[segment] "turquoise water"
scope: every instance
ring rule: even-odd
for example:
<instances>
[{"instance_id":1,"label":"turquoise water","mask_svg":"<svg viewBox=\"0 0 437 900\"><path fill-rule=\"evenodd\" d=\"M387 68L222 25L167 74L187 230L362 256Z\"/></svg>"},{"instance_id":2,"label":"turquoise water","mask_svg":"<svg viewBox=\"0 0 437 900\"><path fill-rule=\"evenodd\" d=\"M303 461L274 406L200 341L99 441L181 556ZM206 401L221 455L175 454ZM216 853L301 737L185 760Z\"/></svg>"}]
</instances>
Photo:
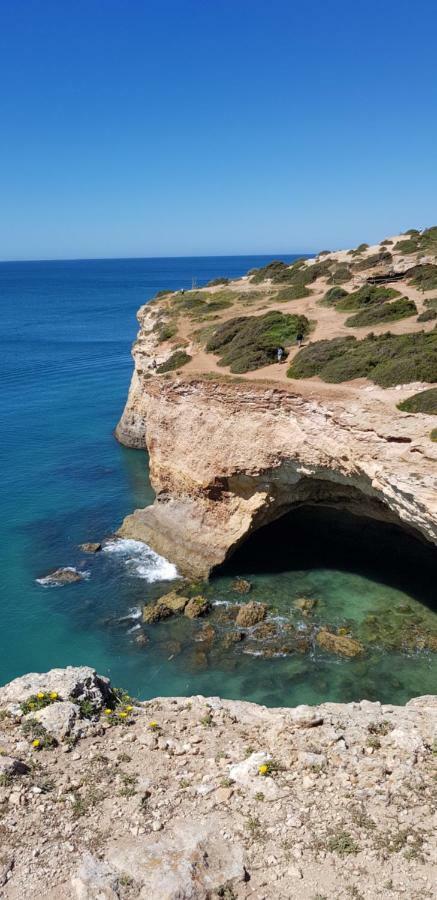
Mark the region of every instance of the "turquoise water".
<instances>
[{"instance_id":1,"label":"turquoise water","mask_svg":"<svg viewBox=\"0 0 437 900\"><path fill-rule=\"evenodd\" d=\"M275 703L317 702L325 698L350 700L363 695L398 701L435 689L436 655L425 649L386 647L387 633L405 615L419 618L422 629L436 628L436 616L431 610L435 577L434 555L423 558L416 544L410 544L388 564L388 557L377 563L367 550L381 544L381 536L360 527L358 542L364 547L364 558L352 559L336 552L341 541L325 542L326 556L322 560L313 551L323 524L306 515L306 542L296 557L296 527L284 521L281 542L274 530L263 535L209 584L208 594L215 605L211 620L217 633L211 645L201 641L201 624L178 619L148 629L148 644L137 643L142 632L138 617L139 608L171 586L172 568L146 550L128 544L91 557L80 553L78 543L111 534L127 512L152 500L145 453L121 448L111 434L122 410L132 370L130 346L137 330L135 310L159 289L189 286L194 276L199 284L219 275L236 276L267 261L265 257L222 258L14 263L0 264L0 293L2 313L0 374L1 474L0 566L1 576L1 631L0 684L27 671L74 664L90 664L136 695L211 693ZM252 598L268 601L279 636L288 622L308 636L308 651L265 659L251 638L224 649L224 638L235 626L219 618L238 599L231 587L234 574L247 575L253 583ZM318 625L347 626L366 642L366 656L346 661L323 652L314 640ZM36 581L55 567L72 565L89 574L80 584L57 588L44 587ZM363 620L376 612L384 621L384 641L370 643ZM303 594L319 601L309 622L292 605ZM391 547L398 547L399 535L384 533ZM272 546L284 545L282 557L274 562ZM329 533L341 534L342 522L330 522ZM414 613L395 611L408 602Z\"/></svg>"}]
</instances>

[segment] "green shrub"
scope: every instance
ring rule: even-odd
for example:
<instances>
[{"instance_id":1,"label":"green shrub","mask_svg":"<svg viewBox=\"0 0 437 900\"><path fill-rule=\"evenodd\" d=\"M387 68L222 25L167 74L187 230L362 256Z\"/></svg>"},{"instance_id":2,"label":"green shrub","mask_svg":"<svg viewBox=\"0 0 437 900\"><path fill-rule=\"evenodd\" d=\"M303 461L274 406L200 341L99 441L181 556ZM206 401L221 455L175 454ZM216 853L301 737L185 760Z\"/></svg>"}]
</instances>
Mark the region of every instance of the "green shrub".
<instances>
[{"instance_id":1,"label":"green shrub","mask_svg":"<svg viewBox=\"0 0 437 900\"><path fill-rule=\"evenodd\" d=\"M429 298L424 300L424 305L429 308L433 310L437 310L437 297L433 297L435 298Z\"/></svg>"},{"instance_id":2,"label":"green shrub","mask_svg":"<svg viewBox=\"0 0 437 900\"><path fill-rule=\"evenodd\" d=\"M330 255L331 251L325 250L323 250L318 253L318 257L329 255Z\"/></svg>"},{"instance_id":3,"label":"green shrub","mask_svg":"<svg viewBox=\"0 0 437 900\"><path fill-rule=\"evenodd\" d=\"M431 431L430 436L431 441L436 442L437 442L437 428Z\"/></svg>"},{"instance_id":4,"label":"green shrub","mask_svg":"<svg viewBox=\"0 0 437 900\"><path fill-rule=\"evenodd\" d=\"M350 267L345 263L340 263L332 269L330 274L328 278L328 284L334 284L332 285L341 284L350 281L352 277L352 273Z\"/></svg>"},{"instance_id":5,"label":"green shrub","mask_svg":"<svg viewBox=\"0 0 437 900\"><path fill-rule=\"evenodd\" d=\"M432 308L427 310L418 315L417 320L419 322L424 322L432 320L437 319L437 310Z\"/></svg>"},{"instance_id":6,"label":"green shrub","mask_svg":"<svg viewBox=\"0 0 437 900\"><path fill-rule=\"evenodd\" d=\"M398 404L397 408L402 411L413 413L422 413L434 415L437 415L437 388L432 388L427 390L417 393L407 398Z\"/></svg>"},{"instance_id":7,"label":"green shrub","mask_svg":"<svg viewBox=\"0 0 437 900\"><path fill-rule=\"evenodd\" d=\"M159 373L164 373L170 371L175 370L181 367L190 361L193 358L183 350L178 350L173 353L165 362L158 366L156 371Z\"/></svg>"},{"instance_id":8,"label":"green shrub","mask_svg":"<svg viewBox=\"0 0 437 900\"><path fill-rule=\"evenodd\" d=\"M383 286L365 285L356 291L351 293L346 296L336 304L336 309L343 311L351 311L365 309L370 306L381 305L386 302L400 296L399 292L391 288Z\"/></svg>"},{"instance_id":9,"label":"green shrub","mask_svg":"<svg viewBox=\"0 0 437 900\"><path fill-rule=\"evenodd\" d=\"M324 305L331 306L336 305L338 301L342 300L346 297L349 296L347 291L339 286L336 286L329 289L324 296L320 302L320 305Z\"/></svg>"},{"instance_id":10,"label":"green shrub","mask_svg":"<svg viewBox=\"0 0 437 900\"><path fill-rule=\"evenodd\" d=\"M421 291L427 291L437 289L437 265L429 263L428 264L420 265L413 267L408 274L408 280Z\"/></svg>"},{"instance_id":11,"label":"green shrub","mask_svg":"<svg viewBox=\"0 0 437 900\"><path fill-rule=\"evenodd\" d=\"M380 241L380 246L386 246L393 245L393 241L388 239L384 239L386 240Z\"/></svg>"},{"instance_id":12,"label":"green shrub","mask_svg":"<svg viewBox=\"0 0 437 900\"><path fill-rule=\"evenodd\" d=\"M41 692L41 691L36 694L31 696L25 700L21 702L20 707L23 715L43 709L49 705L61 699L56 691L48 692Z\"/></svg>"},{"instance_id":13,"label":"green shrub","mask_svg":"<svg viewBox=\"0 0 437 900\"><path fill-rule=\"evenodd\" d=\"M416 381L422 381L433 383L437 382L437 332L433 331L429 333L422 332L400 335L385 334L377 336L371 334L361 340L351 337L316 342L301 350L294 359L287 373L290 378L305 378L317 375L325 381L336 383L360 377L366 377L384 387Z\"/></svg>"},{"instance_id":14,"label":"green shrub","mask_svg":"<svg viewBox=\"0 0 437 900\"><path fill-rule=\"evenodd\" d=\"M384 250L370 256L354 264L354 270L359 271L366 270L374 267L380 265L387 265L392 262L392 255L388 250Z\"/></svg>"},{"instance_id":15,"label":"green shrub","mask_svg":"<svg viewBox=\"0 0 437 900\"><path fill-rule=\"evenodd\" d=\"M230 279L225 277L218 277L220 278L213 279L208 282L206 286L211 287L221 285L227 285L230 283Z\"/></svg>"},{"instance_id":16,"label":"green shrub","mask_svg":"<svg viewBox=\"0 0 437 900\"><path fill-rule=\"evenodd\" d=\"M368 249L369 245L366 243L362 243L359 245L354 249L352 249L348 251L349 255L355 256L359 255L363 252Z\"/></svg>"},{"instance_id":17,"label":"green shrub","mask_svg":"<svg viewBox=\"0 0 437 900\"><path fill-rule=\"evenodd\" d=\"M290 265L281 260L273 260L265 266L258 269L250 270L248 274L251 278L251 283L260 283L268 279L273 279L284 272L284 270L288 270L289 266ZM299 260L294 263L295 266L304 264L304 260Z\"/></svg>"},{"instance_id":18,"label":"green shrub","mask_svg":"<svg viewBox=\"0 0 437 900\"><path fill-rule=\"evenodd\" d=\"M272 297L272 300L282 302L304 298L310 296L312 292L303 284L295 284L281 289L277 294Z\"/></svg>"},{"instance_id":19,"label":"green shrub","mask_svg":"<svg viewBox=\"0 0 437 900\"><path fill-rule=\"evenodd\" d=\"M420 231L417 229L412 228L407 230L402 234L407 235L415 235L419 236L420 235Z\"/></svg>"},{"instance_id":20,"label":"green shrub","mask_svg":"<svg viewBox=\"0 0 437 900\"><path fill-rule=\"evenodd\" d=\"M353 316L348 318L344 324L350 327L357 327L399 320L413 315L417 313L417 308L415 302L405 297L394 301L360 310Z\"/></svg>"},{"instance_id":21,"label":"green shrub","mask_svg":"<svg viewBox=\"0 0 437 900\"><path fill-rule=\"evenodd\" d=\"M213 293L199 290L197 291L189 291L182 294L176 294L174 300L176 309L181 311L188 312L191 317L197 320L204 318L211 314L231 306L235 300L236 295L231 290L224 290Z\"/></svg>"},{"instance_id":22,"label":"green shrub","mask_svg":"<svg viewBox=\"0 0 437 900\"><path fill-rule=\"evenodd\" d=\"M177 332L177 328L175 324L168 322L158 321L152 330L157 332L157 339L159 343L165 342L173 337Z\"/></svg>"},{"instance_id":23,"label":"green shrub","mask_svg":"<svg viewBox=\"0 0 437 900\"><path fill-rule=\"evenodd\" d=\"M270 278L274 284L283 284L308 285L315 281L319 277L329 274L333 261L327 260L306 265L307 260L302 258L294 262L291 266L279 261L274 261L263 268L253 272L251 279L251 283L259 283Z\"/></svg>"},{"instance_id":24,"label":"green shrub","mask_svg":"<svg viewBox=\"0 0 437 900\"><path fill-rule=\"evenodd\" d=\"M220 357L220 365L230 366L231 372L238 374L263 367L270 364L276 360L277 347L288 348L296 339L298 333L305 335L309 332L310 324L305 316L286 314L276 311L272 311L261 316L239 317L226 322L219 326L206 345L207 351L217 353Z\"/></svg>"}]
</instances>

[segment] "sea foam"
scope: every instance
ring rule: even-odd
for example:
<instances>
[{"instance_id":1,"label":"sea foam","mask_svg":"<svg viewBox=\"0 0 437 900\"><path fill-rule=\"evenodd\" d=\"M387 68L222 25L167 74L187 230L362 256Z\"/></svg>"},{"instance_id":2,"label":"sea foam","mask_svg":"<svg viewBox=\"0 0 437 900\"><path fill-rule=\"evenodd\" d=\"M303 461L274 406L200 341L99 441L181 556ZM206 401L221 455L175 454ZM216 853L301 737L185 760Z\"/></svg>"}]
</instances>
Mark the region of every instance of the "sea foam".
<instances>
[{"instance_id":1,"label":"sea foam","mask_svg":"<svg viewBox=\"0 0 437 900\"><path fill-rule=\"evenodd\" d=\"M170 581L175 579L179 576L176 567L163 557L156 553L145 543L131 539L124 539L120 538L106 543L103 548L103 552L119 554L123 559L125 565L131 575L135 577L139 577L144 579L151 583L159 581Z\"/></svg>"}]
</instances>

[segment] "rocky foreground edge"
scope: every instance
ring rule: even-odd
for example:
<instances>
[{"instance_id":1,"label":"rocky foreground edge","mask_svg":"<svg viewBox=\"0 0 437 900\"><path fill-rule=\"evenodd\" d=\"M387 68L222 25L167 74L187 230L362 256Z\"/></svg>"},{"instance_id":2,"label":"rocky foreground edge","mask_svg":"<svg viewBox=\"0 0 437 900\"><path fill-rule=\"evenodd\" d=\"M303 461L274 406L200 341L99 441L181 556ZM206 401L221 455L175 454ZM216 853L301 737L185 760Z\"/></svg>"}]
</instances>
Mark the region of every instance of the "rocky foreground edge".
<instances>
[{"instance_id":1,"label":"rocky foreground edge","mask_svg":"<svg viewBox=\"0 0 437 900\"><path fill-rule=\"evenodd\" d=\"M134 701L89 667L69 668L23 676L0 688L0 803L1 817L0 896L6 900L34 898L85 900L207 900L211 898L271 900L342 898L432 898L435 881L435 846L433 842L437 696L417 697L402 707L366 702L270 709L252 703L201 697L155 699L142 703Z\"/></svg>"}]
</instances>

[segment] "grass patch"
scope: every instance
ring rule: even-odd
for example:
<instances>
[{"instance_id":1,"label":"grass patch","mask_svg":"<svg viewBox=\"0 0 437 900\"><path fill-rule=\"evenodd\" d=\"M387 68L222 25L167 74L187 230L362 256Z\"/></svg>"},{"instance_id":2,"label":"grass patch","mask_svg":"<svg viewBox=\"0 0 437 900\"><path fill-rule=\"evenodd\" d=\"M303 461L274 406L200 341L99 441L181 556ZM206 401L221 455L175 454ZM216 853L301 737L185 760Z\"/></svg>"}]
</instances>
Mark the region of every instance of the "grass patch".
<instances>
[{"instance_id":1,"label":"grass patch","mask_svg":"<svg viewBox=\"0 0 437 900\"><path fill-rule=\"evenodd\" d=\"M309 296L313 293L303 284L295 284L282 289L278 293L272 297L272 301L284 302L304 298Z\"/></svg>"},{"instance_id":2,"label":"grass patch","mask_svg":"<svg viewBox=\"0 0 437 900\"><path fill-rule=\"evenodd\" d=\"M174 296L174 310L186 312L193 318L203 318L215 312L232 306L235 299L235 292L228 290L224 290L212 293L211 292L196 290L198 291L188 291L183 293L179 293Z\"/></svg>"},{"instance_id":3,"label":"grass patch","mask_svg":"<svg viewBox=\"0 0 437 900\"><path fill-rule=\"evenodd\" d=\"M396 298L400 296L400 293L394 289L383 286L364 285L363 287L347 295L336 303L336 309L343 311L352 311L364 309L370 306L374 306L379 305Z\"/></svg>"},{"instance_id":4,"label":"grass patch","mask_svg":"<svg viewBox=\"0 0 437 900\"><path fill-rule=\"evenodd\" d=\"M327 291L323 297L319 302L319 305L328 306L334 306L341 300L342 300L348 296L348 292L344 289L338 286L334 286Z\"/></svg>"},{"instance_id":5,"label":"grass patch","mask_svg":"<svg viewBox=\"0 0 437 900\"><path fill-rule=\"evenodd\" d=\"M343 829L339 828L332 832L328 837L326 844L326 848L329 852L333 852L343 856L344 855L354 854L358 852L360 848L350 833Z\"/></svg>"},{"instance_id":6,"label":"grass patch","mask_svg":"<svg viewBox=\"0 0 437 900\"><path fill-rule=\"evenodd\" d=\"M377 336L371 334L359 341L354 337L338 338L316 342L301 350L294 359L288 371L288 377L298 379L311 377L317 375L327 382L338 383L361 377L365 377L384 387L407 383L414 381L437 382L437 331L428 333L422 332L414 334L394 335L387 333Z\"/></svg>"},{"instance_id":7,"label":"grass patch","mask_svg":"<svg viewBox=\"0 0 437 900\"><path fill-rule=\"evenodd\" d=\"M397 404L397 408L402 411L413 413L423 413L433 415L437 415L437 388L433 388L417 393Z\"/></svg>"},{"instance_id":8,"label":"grass patch","mask_svg":"<svg viewBox=\"0 0 437 900\"><path fill-rule=\"evenodd\" d=\"M391 302L361 310L353 316L348 318L345 323L348 327L357 327L377 324L399 320L417 314L417 309L416 304L411 300L405 297Z\"/></svg>"},{"instance_id":9,"label":"grass patch","mask_svg":"<svg viewBox=\"0 0 437 900\"><path fill-rule=\"evenodd\" d=\"M178 369L190 361L193 358L183 350L178 350L173 353L165 362L158 366L156 371L160 374Z\"/></svg>"},{"instance_id":10,"label":"grass patch","mask_svg":"<svg viewBox=\"0 0 437 900\"><path fill-rule=\"evenodd\" d=\"M220 357L220 365L230 366L231 372L238 374L263 367L272 364L276 359L276 353L278 346L285 350L296 340L297 333L305 336L309 331L311 325L305 316L286 314L276 311L272 311L261 316L241 317L235 318L219 326L206 345L207 351L217 353Z\"/></svg>"},{"instance_id":11,"label":"grass patch","mask_svg":"<svg viewBox=\"0 0 437 900\"><path fill-rule=\"evenodd\" d=\"M153 326L153 331L157 333L158 344L169 340L176 335L177 331L177 327L174 323L159 321Z\"/></svg>"}]
</instances>

